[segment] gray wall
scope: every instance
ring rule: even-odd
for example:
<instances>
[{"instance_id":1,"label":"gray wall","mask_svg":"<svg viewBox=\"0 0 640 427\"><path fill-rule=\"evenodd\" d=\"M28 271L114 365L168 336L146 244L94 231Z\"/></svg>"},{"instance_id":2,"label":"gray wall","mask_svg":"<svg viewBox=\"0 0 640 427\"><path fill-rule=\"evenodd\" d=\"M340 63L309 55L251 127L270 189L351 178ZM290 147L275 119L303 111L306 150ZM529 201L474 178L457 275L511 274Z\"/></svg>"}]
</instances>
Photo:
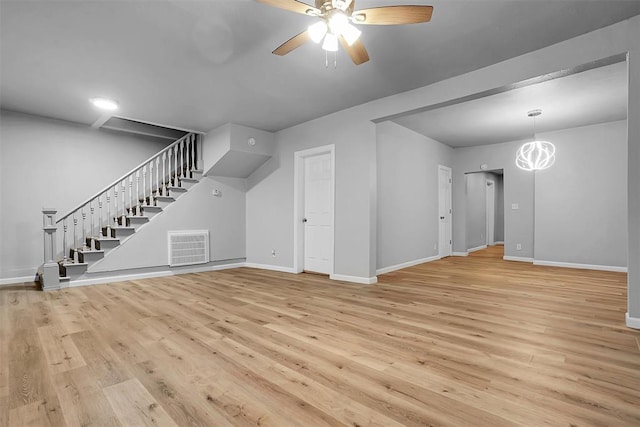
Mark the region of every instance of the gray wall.
<instances>
[{"instance_id":1,"label":"gray wall","mask_svg":"<svg viewBox=\"0 0 640 427\"><path fill-rule=\"evenodd\" d=\"M43 261L42 207L56 207L60 215L64 214L146 159L168 145L171 141L129 136L121 133L96 130L85 126L2 110L0 114L0 148L2 155L0 159L0 279L8 278L34 276L37 268Z\"/></svg>"},{"instance_id":2,"label":"gray wall","mask_svg":"<svg viewBox=\"0 0 640 427\"><path fill-rule=\"evenodd\" d=\"M486 244L486 185L487 173L479 172L481 173L471 173L465 175L465 191L466 239L465 250L476 248Z\"/></svg>"},{"instance_id":3,"label":"gray wall","mask_svg":"<svg viewBox=\"0 0 640 427\"><path fill-rule=\"evenodd\" d=\"M543 138L556 144L556 162L551 168L537 173L535 191L535 260L627 267L627 172L626 157L627 153L626 120L542 134Z\"/></svg>"},{"instance_id":4,"label":"gray wall","mask_svg":"<svg viewBox=\"0 0 640 427\"><path fill-rule=\"evenodd\" d=\"M375 125L367 120L353 118L358 116L352 112L345 114L337 113L281 131L276 134L277 148L275 156L247 179L251 187L247 193L247 262L289 268L293 267L293 240L294 152L301 150L331 144L335 144L335 274L367 279L375 276L375 262L376 238L375 216L371 214L375 209L376 160ZM276 249L276 258L271 255L272 249Z\"/></svg>"},{"instance_id":5,"label":"gray wall","mask_svg":"<svg viewBox=\"0 0 640 427\"><path fill-rule=\"evenodd\" d=\"M500 175L488 172L474 172L465 175L466 184L465 187L466 194L465 198L466 232L466 250L486 245L487 240L486 233L486 213L487 209L486 202L486 181L490 180L495 182L494 191L495 191L494 204L494 242L503 241L504 237L504 206L503 177Z\"/></svg>"},{"instance_id":6,"label":"gray wall","mask_svg":"<svg viewBox=\"0 0 640 427\"><path fill-rule=\"evenodd\" d=\"M627 253L626 248L627 221L626 212L626 121L615 122L540 134L539 138L551 141L557 146L557 160L553 168L536 173L535 228L535 259L539 260L608 266L626 266ZM534 228L534 174L519 169L514 165L515 154L522 141L459 149L454 150L454 251L464 251L467 247L466 234L470 225L465 217L466 201L464 174L478 169L480 164L487 163L490 169L504 169L505 237L505 256L533 258ZM522 250L515 249L518 243L522 244ZM518 204L519 209L512 209L512 204Z\"/></svg>"},{"instance_id":7,"label":"gray wall","mask_svg":"<svg viewBox=\"0 0 640 427\"><path fill-rule=\"evenodd\" d=\"M235 178L204 178L164 211L147 224L143 226L122 246L113 250L104 260L90 267L90 272L98 272L161 266L168 266L168 231L179 231L208 230L210 242L210 261L218 261L245 258L245 197L244 180ZM222 196L213 196L212 192L216 189L220 190Z\"/></svg>"},{"instance_id":8,"label":"gray wall","mask_svg":"<svg viewBox=\"0 0 640 427\"><path fill-rule=\"evenodd\" d=\"M379 269L426 258L438 255L439 222L438 217L438 164L451 167L453 149L392 122L384 122L377 125L377 235L378 239L377 252L377 265Z\"/></svg>"},{"instance_id":9,"label":"gray wall","mask_svg":"<svg viewBox=\"0 0 640 427\"><path fill-rule=\"evenodd\" d=\"M627 315L632 319L636 328L640 328L640 184L640 131L640 77L640 29L640 19L626 23L634 30L635 43L629 50L627 59L628 63L629 83L627 137L628 145L628 175L627 179L628 185L628 240L628 310Z\"/></svg>"},{"instance_id":10,"label":"gray wall","mask_svg":"<svg viewBox=\"0 0 640 427\"><path fill-rule=\"evenodd\" d=\"M495 242L504 242L504 183L503 176L501 173L500 175L494 174L494 179L496 183L495 194L495 204L496 202L495 211L495 234L494 236Z\"/></svg>"}]
</instances>

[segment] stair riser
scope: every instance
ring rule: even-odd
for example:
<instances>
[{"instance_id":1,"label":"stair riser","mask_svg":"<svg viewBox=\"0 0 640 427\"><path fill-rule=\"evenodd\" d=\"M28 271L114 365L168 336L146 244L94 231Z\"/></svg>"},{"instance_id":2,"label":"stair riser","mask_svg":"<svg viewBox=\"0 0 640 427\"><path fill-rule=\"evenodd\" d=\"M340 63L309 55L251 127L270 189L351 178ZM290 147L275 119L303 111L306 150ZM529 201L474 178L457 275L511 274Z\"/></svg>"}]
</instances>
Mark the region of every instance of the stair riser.
<instances>
[{"instance_id":1,"label":"stair riser","mask_svg":"<svg viewBox=\"0 0 640 427\"><path fill-rule=\"evenodd\" d=\"M119 241L96 241L96 249L100 250L104 250L106 252L118 246L119 246Z\"/></svg>"},{"instance_id":2,"label":"stair riser","mask_svg":"<svg viewBox=\"0 0 640 427\"><path fill-rule=\"evenodd\" d=\"M97 261L103 258L105 253L101 252L99 253L79 253L79 261L82 263L89 263Z\"/></svg>"}]
</instances>

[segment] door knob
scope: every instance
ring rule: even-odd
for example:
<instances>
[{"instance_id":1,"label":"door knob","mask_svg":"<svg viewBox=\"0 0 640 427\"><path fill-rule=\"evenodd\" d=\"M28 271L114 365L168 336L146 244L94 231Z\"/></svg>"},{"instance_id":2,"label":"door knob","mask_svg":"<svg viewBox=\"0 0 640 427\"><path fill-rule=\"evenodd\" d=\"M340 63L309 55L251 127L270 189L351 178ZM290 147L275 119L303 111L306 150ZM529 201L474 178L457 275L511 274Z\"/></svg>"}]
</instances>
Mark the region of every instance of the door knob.
<instances>
[{"instance_id":1,"label":"door knob","mask_svg":"<svg viewBox=\"0 0 640 427\"><path fill-rule=\"evenodd\" d=\"M307 218L303 218L302 222L305 223L307 222Z\"/></svg>"}]
</instances>

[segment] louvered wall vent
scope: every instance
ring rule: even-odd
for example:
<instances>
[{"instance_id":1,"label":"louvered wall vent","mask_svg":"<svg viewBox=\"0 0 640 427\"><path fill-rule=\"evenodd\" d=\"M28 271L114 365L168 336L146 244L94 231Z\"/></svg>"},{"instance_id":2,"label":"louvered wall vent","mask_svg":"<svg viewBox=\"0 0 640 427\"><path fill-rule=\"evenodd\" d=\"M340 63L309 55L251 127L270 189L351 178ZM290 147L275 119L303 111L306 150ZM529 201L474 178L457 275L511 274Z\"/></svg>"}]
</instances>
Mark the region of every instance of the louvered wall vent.
<instances>
[{"instance_id":1,"label":"louvered wall vent","mask_svg":"<svg viewBox=\"0 0 640 427\"><path fill-rule=\"evenodd\" d=\"M207 229L203 231L199 230L193 231L168 231L169 266L182 266L187 265L200 264L209 262L209 233Z\"/></svg>"}]
</instances>

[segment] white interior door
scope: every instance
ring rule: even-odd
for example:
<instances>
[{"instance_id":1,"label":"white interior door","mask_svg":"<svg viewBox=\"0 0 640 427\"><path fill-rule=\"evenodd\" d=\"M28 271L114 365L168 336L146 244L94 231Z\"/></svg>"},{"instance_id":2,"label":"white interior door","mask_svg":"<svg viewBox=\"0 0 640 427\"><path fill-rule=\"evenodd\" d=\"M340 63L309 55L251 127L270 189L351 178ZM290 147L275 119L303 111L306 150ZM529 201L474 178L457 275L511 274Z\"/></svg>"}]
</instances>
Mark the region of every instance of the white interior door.
<instances>
[{"instance_id":1,"label":"white interior door","mask_svg":"<svg viewBox=\"0 0 640 427\"><path fill-rule=\"evenodd\" d=\"M486 227L487 245L491 246L495 244L495 182L487 179L486 186L486 211L487 225Z\"/></svg>"},{"instance_id":2,"label":"white interior door","mask_svg":"<svg viewBox=\"0 0 640 427\"><path fill-rule=\"evenodd\" d=\"M332 167L331 156L328 152L321 154L304 158L304 270L326 274L331 274L332 226Z\"/></svg>"},{"instance_id":3,"label":"white interior door","mask_svg":"<svg viewBox=\"0 0 640 427\"><path fill-rule=\"evenodd\" d=\"M451 169L444 166L438 166L439 198L439 256L442 257L450 256L452 252L452 219L451 198L452 188Z\"/></svg>"}]
</instances>

